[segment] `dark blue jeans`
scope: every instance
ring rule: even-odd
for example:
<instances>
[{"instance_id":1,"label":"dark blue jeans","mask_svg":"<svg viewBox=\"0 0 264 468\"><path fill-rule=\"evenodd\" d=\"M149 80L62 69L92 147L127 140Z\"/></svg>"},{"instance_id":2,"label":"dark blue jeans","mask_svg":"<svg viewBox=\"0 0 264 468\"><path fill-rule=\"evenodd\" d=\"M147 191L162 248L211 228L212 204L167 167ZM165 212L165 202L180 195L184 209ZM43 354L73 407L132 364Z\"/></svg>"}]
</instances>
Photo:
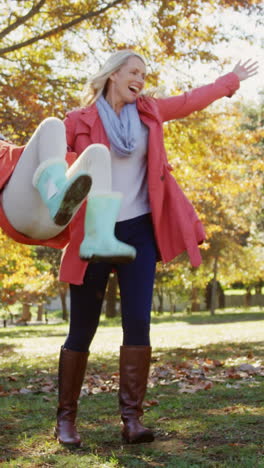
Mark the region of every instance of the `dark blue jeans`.
<instances>
[{"instance_id":1,"label":"dark blue jeans","mask_svg":"<svg viewBox=\"0 0 264 468\"><path fill-rule=\"evenodd\" d=\"M146 214L129 220L116 223L115 234L118 239L135 247L137 251L136 259L132 263L126 264L92 263L88 265L82 285L70 285L70 304L71 308L69 333L64 346L68 349L83 352L88 350L97 329L106 287L109 275L114 268L117 274L120 292L123 335L123 345L149 345L150 320L153 290L157 257L157 249L150 215Z\"/></svg>"}]
</instances>

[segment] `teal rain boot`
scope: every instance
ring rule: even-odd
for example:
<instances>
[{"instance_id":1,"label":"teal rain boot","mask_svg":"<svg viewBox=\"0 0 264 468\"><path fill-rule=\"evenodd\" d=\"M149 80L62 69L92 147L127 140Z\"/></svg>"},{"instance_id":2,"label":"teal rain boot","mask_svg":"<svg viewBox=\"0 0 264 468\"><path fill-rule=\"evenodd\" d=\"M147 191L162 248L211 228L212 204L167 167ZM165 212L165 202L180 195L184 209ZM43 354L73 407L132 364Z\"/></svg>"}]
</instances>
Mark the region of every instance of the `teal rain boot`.
<instances>
[{"instance_id":1,"label":"teal rain boot","mask_svg":"<svg viewBox=\"0 0 264 468\"><path fill-rule=\"evenodd\" d=\"M136 256L136 249L129 245L118 240L114 234L115 225L118 213L120 209L122 195L118 192L112 192L108 193L99 193L90 195L88 199L85 218L85 235L80 247L80 255L81 259L96 262L128 263L134 260Z\"/></svg>"},{"instance_id":2,"label":"teal rain boot","mask_svg":"<svg viewBox=\"0 0 264 468\"><path fill-rule=\"evenodd\" d=\"M33 177L33 185L39 192L42 200L47 207L51 217L55 223L60 226L64 226L68 224L75 212L75 208L85 199L90 189L92 181L90 175L84 171L80 171L74 175L68 180L65 174L68 167L66 161L59 159L50 159L40 164Z\"/></svg>"}]
</instances>

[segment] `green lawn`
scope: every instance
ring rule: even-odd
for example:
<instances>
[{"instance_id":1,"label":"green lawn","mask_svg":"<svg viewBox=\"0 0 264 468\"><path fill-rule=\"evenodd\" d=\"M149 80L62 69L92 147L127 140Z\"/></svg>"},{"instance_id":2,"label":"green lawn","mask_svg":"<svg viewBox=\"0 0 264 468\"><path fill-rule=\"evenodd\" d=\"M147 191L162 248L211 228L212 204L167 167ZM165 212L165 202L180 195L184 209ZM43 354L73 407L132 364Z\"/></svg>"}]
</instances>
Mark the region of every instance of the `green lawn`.
<instances>
[{"instance_id":1,"label":"green lawn","mask_svg":"<svg viewBox=\"0 0 264 468\"><path fill-rule=\"evenodd\" d=\"M1 373L0 378L0 467L107 467L111 468L138 467L194 468L199 467L244 468L264 468L264 345L263 336L264 312L257 308L250 311L239 310L218 311L213 318L206 312L190 315L175 315L153 316L152 336L153 356L148 391L145 404L145 423L155 431L156 439L154 443L131 446L122 444L120 436L120 425L117 401L118 377L118 353L122 335L119 319L103 320L93 343L80 403L78 424L84 443L80 449L70 450L60 445L53 439L57 393L57 363L59 351L67 333L67 324L0 328Z\"/></svg>"}]
</instances>

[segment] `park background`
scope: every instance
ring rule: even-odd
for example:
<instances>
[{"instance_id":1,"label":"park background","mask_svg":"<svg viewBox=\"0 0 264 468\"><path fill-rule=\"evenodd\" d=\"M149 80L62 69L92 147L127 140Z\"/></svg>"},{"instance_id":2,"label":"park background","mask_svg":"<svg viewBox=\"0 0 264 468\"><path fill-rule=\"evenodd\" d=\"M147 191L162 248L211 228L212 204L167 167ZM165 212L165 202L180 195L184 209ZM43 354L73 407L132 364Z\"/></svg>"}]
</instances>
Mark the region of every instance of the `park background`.
<instances>
[{"instance_id":1,"label":"park background","mask_svg":"<svg viewBox=\"0 0 264 468\"><path fill-rule=\"evenodd\" d=\"M197 270L191 267L185 254L166 265L158 264L153 305L153 342L156 346L151 377L152 392L148 401L150 422L160 427L159 446L125 451L116 441L117 433L110 422L115 407L111 392L116 392L117 345L121 342L118 287L115 275L111 275L105 300L104 313L86 388L92 399L82 404L92 415L82 428L90 442L78 455L65 453L48 436L53 421L56 392L56 362L59 348L67 332L68 308L68 285L58 282L57 276L61 252L51 249L17 244L0 232L0 344L1 359L0 398L4 430L0 437L3 453L0 461L7 466L117 466L242 467L263 466L263 416L261 412L263 389L263 341L261 337L263 320L264 221L263 212L263 156L264 140L263 117L264 100L263 67L263 2L258 0L185 0L181 1L159 0L76 0L30 0L26 1L2 0L0 35L0 132L17 145L25 144L40 122L49 115L64 118L67 111L78 106L82 89L89 75L95 73L112 51L123 48L132 48L146 57L148 67L147 88L158 87L163 94L178 94L207 83L232 70L237 60L259 60L259 74L246 81L232 99L225 98L202 111L164 126L166 150L175 178L195 207L205 226L207 239L201 248L203 263ZM207 420L204 414L207 397L213 416ZM106 426L95 430L100 414ZM170 411L177 414L177 421L172 421ZM36 435L39 427L45 442ZM207 391L211 392L209 397L202 395ZM195 407L196 415L189 413Z\"/></svg>"},{"instance_id":2,"label":"park background","mask_svg":"<svg viewBox=\"0 0 264 468\"><path fill-rule=\"evenodd\" d=\"M191 268L185 255L166 265L159 264L156 279L154 307L161 312L169 308L173 310L211 308L212 314L219 303L217 294L233 285L245 289L244 305L250 305L250 294L260 294L263 283L263 110L264 97L263 76L263 4L258 1L143 1L116 1L110 2L60 1L55 4L48 1L17 2L13 0L2 2L3 20L0 34L1 88L0 96L1 108L0 117L1 131L7 139L19 145L25 144L39 123L48 115L64 118L67 111L78 106L82 88L89 75L95 72L111 51L122 48L132 48L145 55L148 66L147 87L159 87L164 94L181 93L193 87L207 83L230 71L238 60L256 59L260 66L258 75L240 84L241 88L231 100L227 98L215 103L205 110L164 126L166 147L175 178L194 205L206 228L207 240L202 247L203 265L198 270ZM61 296L63 320L67 318L67 286L57 282L60 253L48 248L21 246L0 235L0 291L1 313L4 320L12 319L8 312L12 303L22 303L22 322L30 319L30 304L37 304L40 308L37 319L41 317L41 310L51 297ZM109 283L107 312L111 316L115 314L115 299L119 299L116 278L112 277ZM260 297L253 299L253 304L263 305Z\"/></svg>"}]
</instances>

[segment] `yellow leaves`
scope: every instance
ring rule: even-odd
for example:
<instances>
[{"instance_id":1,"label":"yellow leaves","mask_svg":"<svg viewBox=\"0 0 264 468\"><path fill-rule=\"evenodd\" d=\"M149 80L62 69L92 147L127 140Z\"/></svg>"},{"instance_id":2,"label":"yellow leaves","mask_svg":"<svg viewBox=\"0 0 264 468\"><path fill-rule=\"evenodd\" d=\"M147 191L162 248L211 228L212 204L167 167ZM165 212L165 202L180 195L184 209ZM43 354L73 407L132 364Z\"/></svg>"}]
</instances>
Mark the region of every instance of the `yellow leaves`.
<instances>
[{"instance_id":1,"label":"yellow leaves","mask_svg":"<svg viewBox=\"0 0 264 468\"><path fill-rule=\"evenodd\" d=\"M215 234L222 232L222 228L221 225L218 225L211 223L207 225L206 226L206 230L207 238L210 238Z\"/></svg>"},{"instance_id":2,"label":"yellow leaves","mask_svg":"<svg viewBox=\"0 0 264 468\"><path fill-rule=\"evenodd\" d=\"M19 244L15 242L11 239L6 236L0 228L0 261L4 262L8 259L17 261L21 264L23 264L23 258L25 255L29 255L31 251L31 247L21 244Z\"/></svg>"},{"instance_id":3,"label":"yellow leaves","mask_svg":"<svg viewBox=\"0 0 264 468\"><path fill-rule=\"evenodd\" d=\"M252 216L254 211L258 209L261 184L263 184L263 159L258 156L258 148L254 147L254 129L249 133L241 130L241 116L237 107L230 109L230 114L225 116L224 121L222 114L205 111L190 116L180 122L171 122L165 129L166 146L168 151L169 160L173 162L174 175L188 196L193 202L200 215L206 220L206 229L210 237L217 232L216 226L227 224L238 229L247 229L248 215ZM219 232L223 229L219 228Z\"/></svg>"},{"instance_id":4,"label":"yellow leaves","mask_svg":"<svg viewBox=\"0 0 264 468\"><path fill-rule=\"evenodd\" d=\"M9 300L16 300L24 295L29 296L40 296L46 292L52 286L54 279L52 275L49 272L50 267L44 261L41 265L41 271L38 269L33 248L25 245L16 243L11 239L6 237L4 233L0 230L0 285L1 283L0 298L2 301Z\"/></svg>"},{"instance_id":5,"label":"yellow leaves","mask_svg":"<svg viewBox=\"0 0 264 468\"><path fill-rule=\"evenodd\" d=\"M252 171L258 171L263 173L264 171L264 160L263 158L259 158L261 159L253 160L251 163L251 167Z\"/></svg>"}]
</instances>

